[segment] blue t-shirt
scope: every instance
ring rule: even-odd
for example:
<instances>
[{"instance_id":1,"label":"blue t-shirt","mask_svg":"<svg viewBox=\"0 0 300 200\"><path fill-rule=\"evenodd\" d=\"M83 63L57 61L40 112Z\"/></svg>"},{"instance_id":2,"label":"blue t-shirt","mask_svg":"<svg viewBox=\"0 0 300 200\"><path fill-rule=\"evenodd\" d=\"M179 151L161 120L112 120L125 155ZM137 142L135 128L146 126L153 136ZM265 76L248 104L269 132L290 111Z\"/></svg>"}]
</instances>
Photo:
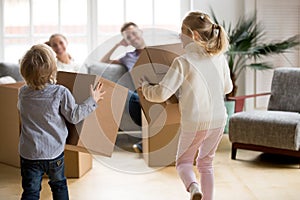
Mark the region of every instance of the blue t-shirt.
<instances>
[{"instance_id":1,"label":"blue t-shirt","mask_svg":"<svg viewBox=\"0 0 300 200\"><path fill-rule=\"evenodd\" d=\"M139 50L135 49L137 50L130 52L128 52L121 58L118 60L129 70L127 71L131 71L139 57L140 53Z\"/></svg>"}]
</instances>

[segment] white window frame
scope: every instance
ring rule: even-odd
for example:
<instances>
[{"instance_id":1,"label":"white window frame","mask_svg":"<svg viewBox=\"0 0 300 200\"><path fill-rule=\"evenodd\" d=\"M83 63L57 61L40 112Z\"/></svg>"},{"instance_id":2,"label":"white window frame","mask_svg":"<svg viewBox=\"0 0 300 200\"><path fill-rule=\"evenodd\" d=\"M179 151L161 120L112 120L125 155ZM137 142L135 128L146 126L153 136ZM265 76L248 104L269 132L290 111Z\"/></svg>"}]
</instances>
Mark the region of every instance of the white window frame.
<instances>
[{"instance_id":1,"label":"white window frame","mask_svg":"<svg viewBox=\"0 0 300 200\"><path fill-rule=\"evenodd\" d=\"M90 53L93 49L95 49L99 44L99 42L97 38L98 36L97 25L98 27L97 16L97 0L87 0L87 30L88 30L85 36L84 35L82 36L87 38L87 48ZM0 0L0 33L1 31L0 38L0 62L4 61L4 57L5 49L4 42L5 38L9 37L11 36L4 35L4 1L6 0ZM32 26L33 28L32 13L32 0L29 0L30 10L30 25L29 23L30 28L30 32L26 35L19 35L15 37L18 38L28 38L32 45L35 37L33 34L33 31ZM180 16L183 17L185 13L189 10L193 9L193 0L185 1L187 0L180 0L180 10L177 12L180 12ZM61 0L58 0L58 7L59 5L58 12L58 28L59 32L61 29L61 21L60 12ZM153 14L153 24L155 24L154 17L154 5L152 10ZM124 22L126 18L126 10L124 13ZM153 5L154 4L154 0L152 0ZM126 0L122 0L125 2L126 4ZM126 9L124 5L124 10Z\"/></svg>"},{"instance_id":2,"label":"white window frame","mask_svg":"<svg viewBox=\"0 0 300 200\"><path fill-rule=\"evenodd\" d=\"M0 0L0 61L3 60L4 60L4 13L3 15L4 11L4 5L3 0Z\"/></svg>"}]
</instances>

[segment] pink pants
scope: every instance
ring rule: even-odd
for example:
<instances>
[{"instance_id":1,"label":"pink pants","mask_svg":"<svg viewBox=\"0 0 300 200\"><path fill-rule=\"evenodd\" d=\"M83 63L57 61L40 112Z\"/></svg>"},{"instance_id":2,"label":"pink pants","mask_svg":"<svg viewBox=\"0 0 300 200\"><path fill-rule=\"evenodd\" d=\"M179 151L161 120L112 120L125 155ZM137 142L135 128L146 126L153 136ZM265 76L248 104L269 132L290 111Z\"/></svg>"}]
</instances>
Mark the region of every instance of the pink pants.
<instances>
[{"instance_id":1,"label":"pink pants","mask_svg":"<svg viewBox=\"0 0 300 200\"><path fill-rule=\"evenodd\" d=\"M192 183L198 183L196 176L193 170L193 165L195 156L198 149L198 154L196 162L197 169L200 174L200 184L203 195L202 200L212 200L213 198L214 179L213 168L213 159L215 155L216 150L220 141L222 137L224 128L201 131L195 133L187 132L182 132L180 136L179 141L176 160L176 169L186 188L189 192L189 188Z\"/></svg>"}]
</instances>

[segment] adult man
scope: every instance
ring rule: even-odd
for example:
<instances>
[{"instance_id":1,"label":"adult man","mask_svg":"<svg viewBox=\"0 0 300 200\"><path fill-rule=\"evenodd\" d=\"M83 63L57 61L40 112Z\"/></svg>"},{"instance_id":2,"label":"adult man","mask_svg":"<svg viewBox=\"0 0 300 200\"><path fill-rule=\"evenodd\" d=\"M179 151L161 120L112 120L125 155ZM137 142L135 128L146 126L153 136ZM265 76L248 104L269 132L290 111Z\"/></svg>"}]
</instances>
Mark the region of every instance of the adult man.
<instances>
[{"instance_id":1,"label":"adult man","mask_svg":"<svg viewBox=\"0 0 300 200\"><path fill-rule=\"evenodd\" d=\"M123 39L118 43L109 51L103 57L100 61L106 63L121 64L125 66L128 70L130 72L138 59L140 54L142 50L146 47L145 42L142 36L142 32L136 24L132 22L124 23L120 30L123 37ZM141 126L141 109L139 99L137 93L133 91L129 91L130 100L129 101L129 111L130 115L133 120L137 125ZM121 46L128 46L130 45L136 48L132 51L128 52L121 58L115 60L111 58L112 54ZM133 149L137 152L142 152L142 142L140 141L133 145Z\"/></svg>"}]
</instances>

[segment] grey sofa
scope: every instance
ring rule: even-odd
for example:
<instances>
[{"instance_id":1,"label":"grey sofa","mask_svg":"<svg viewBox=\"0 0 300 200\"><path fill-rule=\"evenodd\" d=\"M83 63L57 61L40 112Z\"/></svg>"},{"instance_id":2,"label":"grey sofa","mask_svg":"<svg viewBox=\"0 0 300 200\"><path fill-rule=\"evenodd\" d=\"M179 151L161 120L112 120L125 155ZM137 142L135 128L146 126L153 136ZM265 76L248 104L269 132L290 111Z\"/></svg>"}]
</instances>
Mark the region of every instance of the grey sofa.
<instances>
[{"instance_id":1,"label":"grey sofa","mask_svg":"<svg viewBox=\"0 0 300 200\"><path fill-rule=\"evenodd\" d=\"M85 68L86 67L89 74L93 74L98 75L106 79L110 80L123 86L134 92L135 88L130 75L127 70L123 65L103 63L95 61L94 62L90 62L85 64ZM129 112L129 97L128 95L126 102L125 107L121 121L120 128L120 130L126 132L130 132L141 131L141 127L135 124L133 120L131 118Z\"/></svg>"},{"instance_id":2,"label":"grey sofa","mask_svg":"<svg viewBox=\"0 0 300 200\"><path fill-rule=\"evenodd\" d=\"M130 89L130 90L134 90L134 87L129 73L127 73L127 69L124 66L115 64L110 64L95 62L84 65L85 66L89 74L94 74L102 76L102 77L122 85ZM125 107L120 126L120 130L126 132L141 131L141 127L135 124L133 120L131 118L129 112L129 98L127 98ZM0 65L0 77L9 76L10 76L18 82L19 81L23 81L23 79L20 73L19 69L19 65L14 63L1 62Z\"/></svg>"},{"instance_id":3,"label":"grey sofa","mask_svg":"<svg viewBox=\"0 0 300 200\"><path fill-rule=\"evenodd\" d=\"M270 97L267 110L265 111L256 111L240 112L233 114L229 121L229 138L232 143L232 153L231 158L236 160L237 149L242 149L258 151L300 157L300 108L300 68L277 68L274 72L272 81Z\"/></svg>"}]
</instances>

